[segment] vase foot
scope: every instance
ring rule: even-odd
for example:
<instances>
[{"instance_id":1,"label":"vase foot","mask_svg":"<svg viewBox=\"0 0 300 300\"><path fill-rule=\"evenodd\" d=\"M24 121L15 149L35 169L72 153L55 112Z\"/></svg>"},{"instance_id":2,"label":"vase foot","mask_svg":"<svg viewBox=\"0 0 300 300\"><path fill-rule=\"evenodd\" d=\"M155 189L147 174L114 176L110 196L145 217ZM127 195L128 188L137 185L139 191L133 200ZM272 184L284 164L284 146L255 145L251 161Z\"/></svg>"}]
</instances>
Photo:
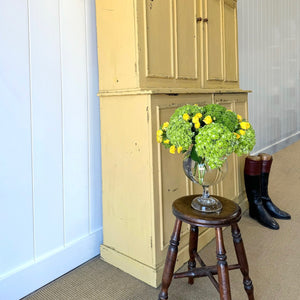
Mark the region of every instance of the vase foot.
<instances>
[{"instance_id":1,"label":"vase foot","mask_svg":"<svg viewBox=\"0 0 300 300\"><path fill-rule=\"evenodd\" d=\"M201 196L199 197L194 198L191 204L192 208L198 211L205 213L218 213L222 210L222 206L221 202L217 199L213 197L209 196L208 198L205 198Z\"/></svg>"}]
</instances>

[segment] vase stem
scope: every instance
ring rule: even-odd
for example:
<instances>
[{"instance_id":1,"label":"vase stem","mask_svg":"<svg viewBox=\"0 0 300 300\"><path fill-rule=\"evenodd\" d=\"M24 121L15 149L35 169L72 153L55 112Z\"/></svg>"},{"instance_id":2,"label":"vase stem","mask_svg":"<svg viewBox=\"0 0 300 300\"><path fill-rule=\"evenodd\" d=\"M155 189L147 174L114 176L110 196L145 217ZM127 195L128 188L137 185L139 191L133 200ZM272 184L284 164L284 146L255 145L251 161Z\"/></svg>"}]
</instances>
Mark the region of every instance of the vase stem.
<instances>
[{"instance_id":1,"label":"vase stem","mask_svg":"<svg viewBox=\"0 0 300 300\"><path fill-rule=\"evenodd\" d=\"M206 185L201 186L203 187L203 196L202 197L206 199L208 199L210 196L209 191L209 187L210 186Z\"/></svg>"},{"instance_id":2,"label":"vase stem","mask_svg":"<svg viewBox=\"0 0 300 300\"><path fill-rule=\"evenodd\" d=\"M206 171L205 164L203 163L199 163L197 164L198 168L198 172L199 184L201 184L202 186L204 179L204 178Z\"/></svg>"}]
</instances>

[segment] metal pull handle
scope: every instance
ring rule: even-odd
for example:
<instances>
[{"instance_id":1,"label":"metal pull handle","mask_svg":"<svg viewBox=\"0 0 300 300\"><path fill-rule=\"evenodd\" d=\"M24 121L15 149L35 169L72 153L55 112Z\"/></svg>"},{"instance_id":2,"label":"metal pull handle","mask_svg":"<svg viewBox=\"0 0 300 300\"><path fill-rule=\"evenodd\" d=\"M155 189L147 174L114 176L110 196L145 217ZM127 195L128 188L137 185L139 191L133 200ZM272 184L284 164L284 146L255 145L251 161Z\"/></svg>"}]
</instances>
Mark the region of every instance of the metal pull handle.
<instances>
[{"instance_id":1,"label":"metal pull handle","mask_svg":"<svg viewBox=\"0 0 300 300\"><path fill-rule=\"evenodd\" d=\"M196 20L198 22L202 22L200 21L207 22L208 22L208 19L206 18L203 19L202 17L197 17Z\"/></svg>"}]
</instances>

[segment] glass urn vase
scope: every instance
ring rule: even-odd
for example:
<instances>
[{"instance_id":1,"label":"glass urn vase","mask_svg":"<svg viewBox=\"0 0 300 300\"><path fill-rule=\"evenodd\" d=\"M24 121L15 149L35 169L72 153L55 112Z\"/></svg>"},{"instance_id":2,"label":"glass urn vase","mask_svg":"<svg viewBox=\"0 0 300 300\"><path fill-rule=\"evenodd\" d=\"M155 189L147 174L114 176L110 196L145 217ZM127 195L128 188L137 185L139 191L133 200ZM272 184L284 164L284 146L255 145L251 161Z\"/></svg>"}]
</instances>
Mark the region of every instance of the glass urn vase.
<instances>
[{"instance_id":1,"label":"glass urn vase","mask_svg":"<svg viewBox=\"0 0 300 300\"><path fill-rule=\"evenodd\" d=\"M223 165L223 166L215 169L211 169L207 164L203 163L199 163L190 158L190 156L188 152L183 161L183 167L185 175L194 183L202 185L203 189L203 194L193 199L191 206L196 210L206 213L214 213L222 211L222 205L220 201L209 194L209 187L218 183L224 178L227 172L228 165L226 158Z\"/></svg>"}]
</instances>

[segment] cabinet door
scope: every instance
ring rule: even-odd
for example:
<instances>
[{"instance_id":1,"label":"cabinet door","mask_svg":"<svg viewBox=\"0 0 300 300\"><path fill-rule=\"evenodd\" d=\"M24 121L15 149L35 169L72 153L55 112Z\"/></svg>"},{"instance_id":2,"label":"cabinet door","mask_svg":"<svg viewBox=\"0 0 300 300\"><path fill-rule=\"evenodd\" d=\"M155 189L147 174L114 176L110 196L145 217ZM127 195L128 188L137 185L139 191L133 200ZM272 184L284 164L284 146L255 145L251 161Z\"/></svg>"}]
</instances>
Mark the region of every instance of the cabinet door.
<instances>
[{"instance_id":1,"label":"cabinet door","mask_svg":"<svg viewBox=\"0 0 300 300\"><path fill-rule=\"evenodd\" d=\"M202 61L204 77L203 86L207 88L239 88L238 77L238 61L237 38L237 25L236 4L236 0L202 0L201 6L202 10L201 14L202 18L203 34L203 56Z\"/></svg>"},{"instance_id":2,"label":"cabinet door","mask_svg":"<svg viewBox=\"0 0 300 300\"><path fill-rule=\"evenodd\" d=\"M153 183L154 191L153 191L155 218L156 234L157 256L161 264L165 259L166 253L169 243L170 236L173 228L175 219L172 210L172 205L173 201L182 196L194 193L201 192L201 187L193 187L191 183L184 174L182 164L184 154L170 154L169 151L156 141L156 132L162 123L169 120L170 116L174 113L175 109L185 104L193 104L204 105L212 102L212 94L186 94L184 95L171 96L165 95L154 95L152 98L151 108L153 157ZM187 224L183 224L182 227L180 249L188 244L189 232Z\"/></svg>"},{"instance_id":3,"label":"cabinet door","mask_svg":"<svg viewBox=\"0 0 300 300\"><path fill-rule=\"evenodd\" d=\"M158 1L146 0L144 1L137 1L139 46L139 51L140 83L141 87L178 88L185 88L187 87L200 88L200 80L201 72L198 71L198 67L197 20L196 22L198 0L170 0Z\"/></svg>"},{"instance_id":4,"label":"cabinet door","mask_svg":"<svg viewBox=\"0 0 300 300\"><path fill-rule=\"evenodd\" d=\"M202 5L202 11L203 37L204 38L203 45L203 64L204 70L205 86L210 86L222 85L222 81L224 80L223 67L223 50L222 29L223 25L222 20L222 12L223 8L222 1L224 0L203 0Z\"/></svg>"},{"instance_id":5,"label":"cabinet door","mask_svg":"<svg viewBox=\"0 0 300 300\"><path fill-rule=\"evenodd\" d=\"M238 83L238 47L237 24L237 4L235 0L225 0L224 3L224 58L225 82L230 83Z\"/></svg>"}]
</instances>

